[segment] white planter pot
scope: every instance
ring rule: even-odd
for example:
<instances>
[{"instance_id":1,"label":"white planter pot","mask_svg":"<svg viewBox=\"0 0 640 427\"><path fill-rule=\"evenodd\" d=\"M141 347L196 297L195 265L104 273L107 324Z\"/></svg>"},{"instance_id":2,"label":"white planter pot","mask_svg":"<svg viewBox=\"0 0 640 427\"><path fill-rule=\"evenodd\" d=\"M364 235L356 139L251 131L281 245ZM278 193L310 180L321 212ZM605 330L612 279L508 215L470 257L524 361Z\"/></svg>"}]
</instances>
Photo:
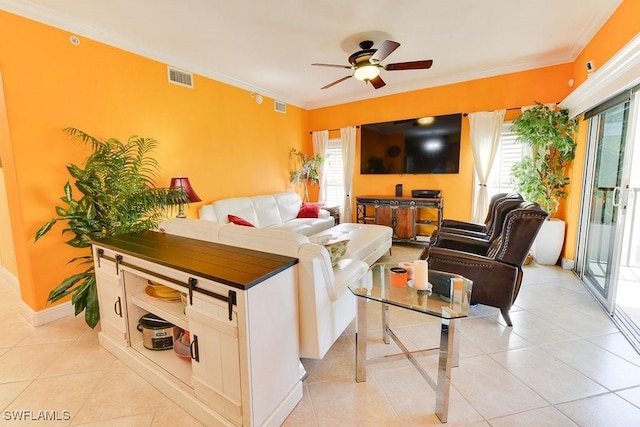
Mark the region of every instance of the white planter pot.
<instances>
[{"instance_id":1,"label":"white planter pot","mask_svg":"<svg viewBox=\"0 0 640 427\"><path fill-rule=\"evenodd\" d=\"M532 246L532 250L534 259L538 264L547 265L555 265L557 262L561 253L564 241L566 224L563 220L555 219L544 221L544 222Z\"/></svg>"}]
</instances>

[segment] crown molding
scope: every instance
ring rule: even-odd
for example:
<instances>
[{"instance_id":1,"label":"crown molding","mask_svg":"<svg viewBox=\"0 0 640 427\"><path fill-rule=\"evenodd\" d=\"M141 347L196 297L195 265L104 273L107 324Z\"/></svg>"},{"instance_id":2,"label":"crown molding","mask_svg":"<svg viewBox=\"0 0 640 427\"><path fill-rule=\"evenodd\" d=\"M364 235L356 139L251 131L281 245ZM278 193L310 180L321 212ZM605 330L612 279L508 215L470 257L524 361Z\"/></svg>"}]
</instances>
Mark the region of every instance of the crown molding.
<instances>
[{"instance_id":1,"label":"crown molding","mask_svg":"<svg viewBox=\"0 0 640 427\"><path fill-rule=\"evenodd\" d=\"M639 33L602 66L590 75L587 80L579 86L559 104L564 108L569 109L570 115L574 117L579 115L617 94L640 83L640 35Z\"/></svg>"},{"instance_id":2,"label":"crown molding","mask_svg":"<svg viewBox=\"0 0 640 427\"><path fill-rule=\"evenodd\" d=\"M385 86L384 96L379 92L364 91L360 94L315 101L306 101L295 96L279 94L265 88L259 87L225 74L217 72L201 65L167 53L153 47L132 42L115 34L104 31L88 23L26 0L0 0L0 9L29 19L139 55L169 65L242 89L281 101L294 106L309 110L413 91L522 71L573 62L580 51L581 41L590 39L597 30L595 23L582 31L569 53L545 59L545 62L533 61L515 63L487 70L466 72L410 83ZM612 14L621 2L620 0L614 8L609 4L603 4L602 8L609 7ZM595 72L589 80L595 77Z\"/></svg>"},{"instance_id":3,"label":"crown molding","mask_svg":"<svg viewBox=\"0 0 640 427\"><path fill-rule=\"evenodd\" d=\"M360 101L414 91L470 81L499 76L512 73L528 71L536 69L568 63L573 61L572 56L564 54L548 58L543 61L531 61L514 63L490 69L485 69L481 71L473 71L447 75L439 78L429 79L416 83L397 84L385 86L385 93L381 96L379 92L374 94L370 92L322 101L305 103L303 107L309 110L333 106L347 103Z\"/></svg>"},{"instance_id":4,"label":"crown molding","mask_svg":"<svg viewBox=\"0 0 640 427\"><path fill-rule=\"evenodd\" d=\"M570 50L571 62L573 62L583 50L586 45L590 42L602 26L602 22L593 20L589 25L582 29L575 39ZM605 1L599 2L597 7L598 11L593 13L596 16L602 16L607 15L605 22L609 20L613 14L618 8L623 1L624 0L618 0L617 2Z\"/></svg>"}]
</instances>

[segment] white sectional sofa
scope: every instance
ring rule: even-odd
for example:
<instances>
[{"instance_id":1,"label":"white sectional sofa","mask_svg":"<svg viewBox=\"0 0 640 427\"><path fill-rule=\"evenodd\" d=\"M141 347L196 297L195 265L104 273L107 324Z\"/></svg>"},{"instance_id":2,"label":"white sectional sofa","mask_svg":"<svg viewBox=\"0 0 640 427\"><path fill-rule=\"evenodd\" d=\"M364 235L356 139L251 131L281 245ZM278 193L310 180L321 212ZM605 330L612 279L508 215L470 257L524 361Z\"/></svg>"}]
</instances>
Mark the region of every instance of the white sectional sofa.
<instances>
[{"instance_id":1,"label":"white sectional sofa","mask_svg":"<svg viewBox=\"0 0 640 427\"><path fill-rule=\"evenodd\" d=\"M262 195L222 199L203 206L199 210L199 218L204 220L229 223L228 215L233 215L239 217L260 228L275 228L309 236L330 228L335 225L334 219L330 215L328 211L321 209L318 218L296 218L302 205L301 197L295 192L283 192L270 195Z\"/></svg>"},{"instance_id":2,"label":"white sectional sofa","mask_svg":"<svg viewBox=\"0 0 640 427\"><path fill-rule=\"evenodd\" d=\"M391 248L392 229L386 226L345 223L326 229L315 235L308 236L277 227L264 228L243 226L215 221L177 218L162 222L158 227L159 231L191 238L294 257L299 260L297 266L298 311L299 323L291 326L298 328L299 335L300 357L321 359L355 317L355 297L346 287L364 275L371 264L375 262ZM314 243L310 239L329 234L334 238L349 239L346 253L333 268L327 251L324 246ZM205 216L209 209L204 209Z\"/></svg>"}]
</instances>

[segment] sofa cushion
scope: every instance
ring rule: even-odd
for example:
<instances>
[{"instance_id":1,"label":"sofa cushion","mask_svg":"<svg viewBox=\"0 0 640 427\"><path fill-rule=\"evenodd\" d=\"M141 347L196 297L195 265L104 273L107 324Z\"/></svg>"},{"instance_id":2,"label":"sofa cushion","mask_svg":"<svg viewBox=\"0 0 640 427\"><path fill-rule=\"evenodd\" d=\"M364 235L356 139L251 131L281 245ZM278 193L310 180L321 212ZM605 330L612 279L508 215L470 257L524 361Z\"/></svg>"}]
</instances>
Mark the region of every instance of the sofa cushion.
<instances>
[{"instance_id":1,"label":"sofa cushion","mask_svg":"<svg viewBox=\"0 0 640 427\"><path fill-rule=\"evenodd\" d=\"M217 222L218 220L214 209L212 205L208 204L209 205L204 205L199 208L199 219L209 221L213 221Z\"/></svg>"},{"instance_id":2,"label":"sofa cushion","mask_svg":"<svg viewBox=\"0 0 640 427\"><path fill-rule=\"evenodd\" d=\"M314 234L311 224L303 221L287 221L286 223L271 227L271 228L278 229L300 234L307 236Z\"/></svg>"},{"instance_id":3,"label":"sofa cushion","mask_svg":"<svg viewBox=\"0 0 640 427\"><path fill-rule=\"evenodd\" d=\"M318 218L321 206L319 203L303 203L297 215L297 218Z\"/></svg>"},{"instance_id":4,"label":"sofa cushion","mask_svg":"<svg viewBox=\"0 0 640 427\"><path fill-rule=\"evenodd\" d=\"M292 219L296 218L302 204L300 197L297 193L289 192L275 193L273 196L276 201L282 222L286 222Z\"/></svg>"},{"instance_id":5,"label":"sofa cushion","mask_svg":"<svg viewBox=\"0 0 640 427\"><path fill-rule=\"evenodd\" d=\"M230 214L228 216L228 221L234 224L238 225L251 227L255 227L253 224L246 220L240 217Z\"/></svg>"},{"instance_id":6,"label":"sofa cushion","mask_svg":"<svg viewBox=\"0 0 640 427\"><path fill-rule=\"evenodd\" d=\"M291 226L297 228L300 224L304 225L308 232L304 232L303 234L310 236L325 230L330 232L330 228L335 224L333 217L327 218L295 218L286 222L283 226Z\"/></svg>"},{"instance_id":7,"label":"sofa cushion","mask_svg":"<svg viewBox=\"0 0 640 427\"><path fill-rule=\"evenodd\" d=\"M227 223L229 214L242 218L251 223L257 227L261 227L252 202L249 197L239 197L237 198L231 198L219 200L212 204L217 218L219 222Z\"/></svg>"},{"instance_id":8,"label":"sofa cushion","mask_svg":"<svg viewBox=\"0 0 640 427\"><path fill-rule=\"evenodd\" d=\"M271 195L259 195L250 197L252 203L258 218L258 223L260 227L270 227L275 225L279 225L283 223L275 198Z\"/></svg>"}]
</instances>

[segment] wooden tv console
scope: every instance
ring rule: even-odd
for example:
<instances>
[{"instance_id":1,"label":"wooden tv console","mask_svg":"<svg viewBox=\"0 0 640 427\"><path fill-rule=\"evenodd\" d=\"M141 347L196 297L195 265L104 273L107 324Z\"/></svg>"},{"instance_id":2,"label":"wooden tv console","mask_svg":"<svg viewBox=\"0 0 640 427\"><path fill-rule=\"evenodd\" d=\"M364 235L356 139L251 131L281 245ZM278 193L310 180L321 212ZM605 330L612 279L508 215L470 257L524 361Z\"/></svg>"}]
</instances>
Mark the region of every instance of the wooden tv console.
<instances>
[{"instance_id":1,"label":"wooden tv console","mask_svg":"<svg viewBox=\"0 0 640 427\"><path fill-rule=\"evenodd\" d=\"M302 398L303 388L299 370L296 287L297 259L155 232L148 231L101 239L92 243L101 319L100 343L112 353L203 424L239 426L280 425ZM181 358L172 350L149 350L143 344L143 335L137 328L140 317L151 312L190 333L190 353ZM168 286L186 295L186 302L156 299L147 288L149 281Z\"/></svg>"},{"instance_id":2,"label":"wooden tv console","mask_svg":"<svg viewBox=\"0 0 640 427\"><path fill-rule=\"evenodd\" d=\"M420 198L397 196L368 195L356 197L356 222L365 224L369 223L390 226L393 230L393 241L423 244L428 244L431 234L440 227L443 216L443 198Z\"/></svg>"}]
</instances>

